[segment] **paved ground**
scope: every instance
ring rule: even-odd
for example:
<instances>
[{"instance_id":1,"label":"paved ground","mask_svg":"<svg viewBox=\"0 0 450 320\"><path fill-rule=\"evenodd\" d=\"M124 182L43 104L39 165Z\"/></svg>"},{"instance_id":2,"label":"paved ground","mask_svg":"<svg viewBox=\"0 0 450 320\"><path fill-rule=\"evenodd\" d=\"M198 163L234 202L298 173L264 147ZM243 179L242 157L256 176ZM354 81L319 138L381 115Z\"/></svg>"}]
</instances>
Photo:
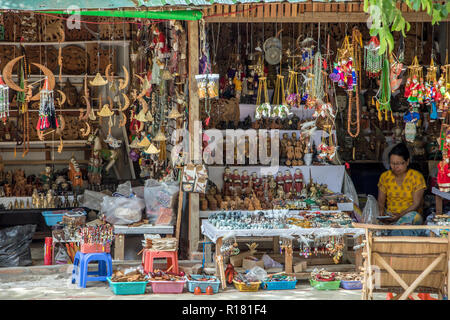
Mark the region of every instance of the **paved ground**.
<instances>
[{"instance_id":1,"label":"paved ground","mask_svg":"<svg viewBox=\"0 0 450 320\"><path fill-rule=\"evenodd\" d=\"M361 290L355 290L321 291L311 288L307 282L300 282L294 290L260 291L252 293L246 293L237 291L234 287L229 287L224 291L212 296L196 296L192 293L186 292L182 294L153 294L148 287L146 295L118 296L113 294L107 283L97 282L88 282L88 287L84 289L76 287L78 285L71 284L70 277L72 266L69 266L61 266L58 271L51 274L43 274L42 270L34 269L30 272L7 276L4 273L0 280L0 300L13 299L40 300L64 299L65 300L126 300L130 299L157 300L196 300L201 299L236 300L244 299L253 300L290 300L294 299L299 300L360 300L361 296ZM383 294L377 294L374 298L383 300L386 296Z\"/></svg>"}]
</instances>

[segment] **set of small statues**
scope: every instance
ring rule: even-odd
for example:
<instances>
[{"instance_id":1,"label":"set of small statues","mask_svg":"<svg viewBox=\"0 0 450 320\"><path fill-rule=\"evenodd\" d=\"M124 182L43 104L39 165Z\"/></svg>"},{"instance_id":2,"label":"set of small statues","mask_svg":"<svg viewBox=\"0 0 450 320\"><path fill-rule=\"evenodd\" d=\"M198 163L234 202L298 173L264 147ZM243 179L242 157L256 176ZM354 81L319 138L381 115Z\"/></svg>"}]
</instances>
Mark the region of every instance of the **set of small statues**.
<instances>
[{"instance_id":1,"label":"set of small statues","mask_svg":"<svg viewBox=\"0 0 450 320\"><path fill-rule=\"evenodd\" d=\"M266 175L261 178L254 172L248 176L248 171L244 170L241 176L236 169L232 172L230 168L226 167L223 176L223 188L221 193L215 186L210 187L205 195L200 194L200 206L202 211L211 210L267 210L277 208L291 208L293 202L304 202L309 199L310 204L316 204L325 205L321 199L321 195L332 192L325 186L311 181L307 184L305 183L300 169L296 169L293 175L289 170L285 170L284 174L280 171L276 176Z\"/></svg>"},{"instance_id":2,"label":"set of small statues","mask_svg":"<svg viewBox=\"0 0 450 320\"><path fill-rule=\"evenodd\" d=\"M29 199L25 201L21 199L20 200L16 199L14 201L10 201L6 209L10 210L15 209L28 209L37 208L41 209L48 208L61 208L78 207L79 205L77 198L77 194L75 194L72 201L69 198L66 192L63 197L56 196L51 188L45 192L39 193L37 189L34 189L31 198L31 202Z\"/></svg>"},{"instance_id":3,"label":"set of small statues","mask_svg":"<svg viewBox=\"0 0 450 320\"><path fill-rule=\"evenodd\" d=\"M302 137L301 135L297 139L297 133L293 132L290 138L288 133L283 133L282 137L280 141L280 162L284 163L287 166L300 166L304 164L303 158L306 153L312 153L312 149L310 143L310 137Z\"/></svg>"}]
</instances>

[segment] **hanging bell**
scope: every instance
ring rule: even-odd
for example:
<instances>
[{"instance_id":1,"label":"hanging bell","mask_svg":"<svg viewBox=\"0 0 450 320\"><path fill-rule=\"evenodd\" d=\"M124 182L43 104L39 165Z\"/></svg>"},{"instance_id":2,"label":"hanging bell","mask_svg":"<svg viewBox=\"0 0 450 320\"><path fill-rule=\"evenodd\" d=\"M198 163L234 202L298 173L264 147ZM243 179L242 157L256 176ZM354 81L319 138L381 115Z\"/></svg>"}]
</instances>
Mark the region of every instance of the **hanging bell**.
<instances>
[{"instance_id":1,"label":"hanging bell","mask_svg":"<svg viewBox=\"0 0 450 320\"><path fill-rule=\"evenodd\" d=\"M167 117L167 118L172 119L176 119L180 117L182 117L182 113L181 115L178 111L178 108L177 107L173 107L171 111Z\"/></svg>"},{"instance_id":2,"label":"hanging bell","mask_svg":"<svg viewBox=\"0 0 450 320\"><path fill-rule=\"evenodd\" d=\"M98 71L94 79L90 81L90 85L95 86L102 86L108 83L108 81L104 79L103 78L102 76Z\"/></svg>"},{"instance_id":3,"label":"hanging bell","mask_svg":"<svg viewBox=\"0 0 450 320\"><path fill-rule=\"evenodd\" d=\"M130 148L135 149L140 148L138 139L136 138L135 137L129 146Z\"/></svg>"},{"instance_id":4,"label":"hanging bell","mask_svg":"<svg viewBox=\"0 0 450 320\"><path fill-rule=\"evenodd\" d=\"M148 123L149 122L153 122L154 120L152 115L150 111L148 111L145 117Z\"/></svg>"},{"instance_id":5,"label":"hanging bell","mask_svg":"<svg viewBox=\"0 0 450 320\"><path fill-rule=\"evenodd\" d=\"M114 112L109 109L109 105L108 104L104 104L100 112L96 113L100 116L103 117L109 117L115 114L114 113Z\"/></svg>"},{"instance_id":6,"label":"hanging bell","mask_svg":"<svg viewBox=\"0 0 450 320\"><path fill-rule=\"evenodd\" d=\"M145 136L138 144L139 147L142 148L147 148L151 144L147 136Z\"/></svg>"},{"instance_id":7,"label":"hanging bell","mask_svg":"<svg viewBox=\"0 0 450 320\"><path fill-rule=\"evenodd\" d=\"M140 122L146 122L148 121L146 117L145 111L143 108L138 114L135 119Z\"/></svg>"},{"instance_id":8,"label":"hanging bell","mask_svg":"<svg viewBox=\"0 0 450 320\"><path fill-rule=\"evenodd\" d=\"M153 140L157 142L159 142L166 141L167 139L163 133L162 133L160 129L157 134L154 138Z\"/></svg>"},{"instance_id":9,"label":"hanging bell","mask_svg":"<svg viewBox=\"0 0 450 320\"><path fill-rule=\"evenodd\" d=\"M154 145L155 144L150 143L150 145L144 152L148 154L157 154L161 151L157 149Z\"/></svg>"}]
</instances>

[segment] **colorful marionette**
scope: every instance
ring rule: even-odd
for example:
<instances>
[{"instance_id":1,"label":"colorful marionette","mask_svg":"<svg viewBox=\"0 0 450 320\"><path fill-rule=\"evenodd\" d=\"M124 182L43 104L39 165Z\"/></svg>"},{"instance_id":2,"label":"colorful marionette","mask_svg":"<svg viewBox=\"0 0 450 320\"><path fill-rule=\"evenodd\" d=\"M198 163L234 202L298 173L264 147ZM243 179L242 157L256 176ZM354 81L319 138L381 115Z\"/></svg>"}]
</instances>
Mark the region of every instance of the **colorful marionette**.
<instances>
[{"instance_id":1,"label":"colorful marionette","mask_svg":"<svg viewBox=\"0 0 450 320\"><path fill-rule=\"evenodd\" d=\"M330 74L330 78L333 82L337 82L339 87L345 88L346 90L351 91L357 84L356 70L353 67L353 60L351 57L347 60L343 59L334 64L333 72Z\"/></svg>"},{"instance_id":2,"label":"colorful marionette","mask_svg":"<svg viewBox=\"0 0 450 320\"><path fill-rule=\"evenodd\" d=\"M431 120L435 120L439 117L438 116L436 105L436 100L438 97L437 93L438 91L435 84L437 83L437 81L434 83L425 83L425 93L426 91L425 97L425 101L427 104L431 104L431 109L430 118Z\"/></svg>"},{"instance_id":3,"label":"colorful marionette","mask_svg":"<svg viewBox=\"0 0 450 320\"><path fill-rule=\"evenodd\" d=\"M408 79L406 84L405 87L405 92L404 96L406 97L408 102L412 105L420 103L419 102L419 100L418 95L419 97L420 84L418 80L416 75L414 75L412 79Z\"/></svg>"},{"instance_id":4,"label":"colorful marionette","mask_svg":"<svg viewBox=\"0 0 450 320\"><path fill-rule=\"evenodd\" d=\"M378 54L378 52L380 47L380 43L377 37L373 36L369 42L364 48L365 52L365 60L364 58L365 63L364 68L365 66L366 73L369 78L374 78L378 77L381 73L383 62L383 56Z\"/></svg>"},{"instance_id":5,"label":"colorful marionette","mask_svg":"<svg viewBox=\"0 0 450 320\"><path fill-rule=\"evenodd\" d=\"M7 120L7 117L9 117L9 89L7 85L4 82L0 74L0 117L5 124Z\"/></svg>"},{"instance_id":6,"label":"colorful marionette","mask_svg":"<svg viewBox=\"0 0 450 320\"><path fill-rule=\"evenodd\" d=\"M443 160L438 163L438 171L437 180L440 191L445 192L450 192L450 173L449 166L450 144L450 130L448 127L445 131L445 140L441 139L441 148ZM444 130L441 131L444 132Z\"/></svg>"},{"instance_id":7,"label":"colorful marionette","mask_svg":"<svg viewBox=\"0 0 450 320\"><path fill-rule=\"evenodd\" d=\"M409 112L405 114L403 118L406 123L405 126L405 137L408 142L414 142L416 136L417 128L416 130L416 125L420 118L420 114L417 111L417 106L415 105L411 105L410 108Z\"/></svg>"},{"instance_id":8,"label":"colorful marionette","mask_svg":"<svg viewBox=\"0 0 450 320\"><path fill-rule=\"evenodd\" d=\"M40 93L40 98L39 119L36 128L39 132L50 128L55 129L59 127L56 115L56 111L55 109L53 91L49 89L48 79L46 76L43 88Z\"/></svg>"}]
</instances>

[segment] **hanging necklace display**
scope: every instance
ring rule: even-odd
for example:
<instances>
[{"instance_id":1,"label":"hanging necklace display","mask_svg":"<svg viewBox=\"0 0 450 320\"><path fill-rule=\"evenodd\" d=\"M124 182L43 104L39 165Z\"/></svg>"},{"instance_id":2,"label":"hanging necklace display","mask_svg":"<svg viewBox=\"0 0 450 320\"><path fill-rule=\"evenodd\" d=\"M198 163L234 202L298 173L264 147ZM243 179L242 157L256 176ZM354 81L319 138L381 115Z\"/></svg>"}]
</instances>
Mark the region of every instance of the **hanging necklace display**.
<instances>
[{"instance_id":1,"label":"hanging necklace display","mask_svg":"<svg viewBox=\"0 0 450 320\"><path fill-rule=\"evenodd\" d=\"M376 103L373 101L376 107L378 114L378 118L380 122L383 121L383 117L382 115L384 112L384 121L388 121L388 114L390 111L390 118L393 124L395 122L395 118L394 118L390 103L392 90L391 91L389 78L390 70L389 72L390 63L386 57L385 57L383 61L383 66L381 75L381 79L380 86L379 90L374 98L376 99Z\"/></svg>"},{"instance_id":2,"label":"hanging necklace display","mask_svg":"<svg viewBox=\"0 0 450 320\"><path fill-rule=\"evenodd\" d=\"M373 36L369 42L364 48L364 67L366 74L368 78L376 78L380 76L382 68L383 62L383 57L378 54L380 46L380 43L377 36Z\"/></svg>"},{"instance_id":3,"label":"hanging necklace display","mask_svg":"<svg viewBox=\"0 0 450 320\"><path fill-rule=\"evenodd\" d=\"M344 41L344 45L343 48L338 50L338 56L343 57L343 63L340 65L344 66L344 74L346 78L344 82L347 83L348 101L348 108L347 131L351 137L356 138L360 132L360 107L359 94L361 78L361 66L360 47L362 47L362 36L359 30L355 27L352 33L352 45L350 45L347 37L347 42ZM355 92L356 121L352 121L353 96L353 89ZM349 65L345 63L345 57L348 57L349 62L353 62ZM356 125L356 130L353 134L351 127ZM350 81L350 74L352 79Z\"/></svg>"},{"instance_id":4,"label":"hanging necklace display","mask_svg":"<svg viewBox=\"0 0 450 320\"><path fill-rule=\"evenodd\" d=\"M7 120L9 116L9 110L10 112L9 103L9 90L8 86L4 83L3 79L0 74L0 117L4 124Z\"/></svg>"}]
</instances>

